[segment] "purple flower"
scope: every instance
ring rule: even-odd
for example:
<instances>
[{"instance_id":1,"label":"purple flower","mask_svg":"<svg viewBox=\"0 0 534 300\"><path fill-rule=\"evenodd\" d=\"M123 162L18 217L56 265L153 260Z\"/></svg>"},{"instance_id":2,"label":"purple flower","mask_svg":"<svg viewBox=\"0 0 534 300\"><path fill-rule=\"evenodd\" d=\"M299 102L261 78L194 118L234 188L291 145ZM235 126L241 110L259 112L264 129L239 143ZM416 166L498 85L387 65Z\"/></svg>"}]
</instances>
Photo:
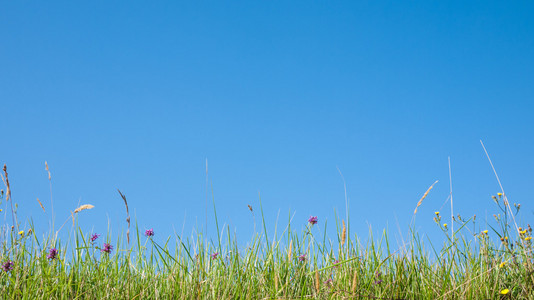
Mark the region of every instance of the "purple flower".
<instances>
[{"instance_id":1,"label":"purple flower","mask_svg":"<svg viewBox=\"0 0 534 300\"><path fill-rule=\"evenodd\" d=\"M100 235L101 234L96 234L96 233L92 235L90 239L92 241L90 242L94 242L97 238L98 240L98 238Z\"/></svg>"},{"instance_id":2,"label":"purple flower","mask_svg":"<svg viewBox=\"0 0 534 300\"><path fill-rule=\"evenodd\" d=\"M214 253L210 255L210 256L212 260L215 260L217 257L219 253L217 252Z\"/></svg>"},{"instance_id":3,"label":"purple flower","mask_svg":"<svg viewBox=\"0 0 534 300\"><path fill-rule=\"evenodd\" d=\"M383 275L382 274L381 272L376 272L375 275L375 277L378 279L373 282L375 283L373 284L378 285L382 283L382 279L379 278Z\"/></svg>"},{"instance_id":4,"label":"purple flower","mask_svg":"<svg viewBox=\"0 0 534 300\"><path fill-rule=\"evenodd\" d=\"M113 250L113 246L112 245L108 243L104 243L104 245L103 249L100 250L103 252L105 252L109 254Z\"/></svg>"},{"instance_id":5,"label":"purple flower","mask_svg":"<svg viewBox=\"0 0 534 300\"><path fill-rule=\"evenodd\" d=\"M305 261L306 259L306 254L301 254L303 255L298 256L299 261Z\"/></svg>"},{"instance_id":6,"label":"purple flower","mask_svg":"<svg viewBox=\"0 0 534 300\"><path fill-rule=\"evenodd\" d=\"M313 225L317 223L318 221L318 217L316 216L310 216L310 218L308 220L309 223Z\"/></svg>"},{"instance_id":7,"label":"purple flower","mask_svg":"<svg viewBox=\"0 0 534 300\"><path fill-rule=\"evenodd\" d=\"M57 258L58 256L58 250L55 248L51 248L48 255L47 254L47 258L50 260L53 260Z\"/></svg>"},{"instance_id":8,"label":"purple flower","mask_svg":"<svg viewBox=\"0 0 534 300\"><path fill-rule=\"evenodd\" d=\"M13 269L14 263L10 261L8 261L2 264L2 269L6 272L8 272Z\"/></svg>"},{"instance_id":9,"label":"purple flower","mask_svg":"<svg viewBox=\"0 0 534 300\"><path fill-rule=\"evenodd\" d=\"M145 231L145 236L150 237L154 236L154 232L153 229L149 229Z\"/></svg>"}]
</instances>

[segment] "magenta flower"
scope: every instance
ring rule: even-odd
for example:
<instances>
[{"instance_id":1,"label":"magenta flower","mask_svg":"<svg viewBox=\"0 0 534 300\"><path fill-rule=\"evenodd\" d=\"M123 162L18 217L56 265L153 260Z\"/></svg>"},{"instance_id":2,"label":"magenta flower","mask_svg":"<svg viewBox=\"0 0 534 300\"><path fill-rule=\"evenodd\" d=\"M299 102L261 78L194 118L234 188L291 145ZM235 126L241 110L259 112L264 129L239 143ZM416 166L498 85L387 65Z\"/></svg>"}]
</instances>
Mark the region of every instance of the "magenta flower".
<instances>
[{"instance_id":1,"label":"magenta flower","mask_svg":"<svg viewBox=\"0 0 534 300\"><path fill-rule=\"evenodd\" d=\"M14 265L14 263L10 261L8 261L2 264L2 269L6 272L8 272L12 270Z\"/></svg>"},{"instance_id":2,"label":"magenta flower","mask_svg":"<svg viewBox=\"0 0 534 300\"><path fill-rule=\"evenodd\" d=\"M112 245L108 243L104 243L104 245L103 249L100 250L103 252L105 252L109 254L113 250L113 246Z\"/></svg>"},{"instance_id":3,"label":"magenta flower","mask_svg":"<svg viewBox=\"0 0 534 300\"><path fill-rule=\"evenodd\" d=\"M298 256L299 261L301 261L301 262L306 260L306 254L301 254L303 255Z\"/></svg>"},{"instance_id":4,"label":"magenta flower","mask_svg":"<svg viewBox=\"0 0 534 300\"><path fill-rule=\"evenodd\" d=\"M308 220L309 223L313 225L317 223L318 221L318 217L316 216L310 216L310 218Z\"/></svg>"},{"instance_id":5,"label":"magenta flower","mask_svg":"<svg viewBox=\"0 0 534 300\"><path fill-rule=\"evenodd\" d=\"M210 256L212 260L215 260L217 257L219 253L217 252L214 253L210 255Z\"/></svg>"},{"instance_id":6,"label":"magenta flower","mask_svg":"<svg viewBox=\"0 0 534 300\"><path fill-rule=\"evenodd\" d=\"M149 229L145 231L145 236L150 237L154 236L154 232L153 229Z\"/></svg>"},{"instance_id":7,"label":"magenta flower","mask_svg":"<svg viewBox=\"0 0 534 300\"><path fill-rule=\"evenodd\" d=\"M50 260L53 260L57 258L58 258L58 250L55 248L51 248L48 255L47 254L47 258Z\"/></svg>"},{"instance_id":8,"label":"magenta flower","mask_svg":"<svg viewBox=\"0 0 534 300\"><path fill-rule=\"evenodd\" d=\"M97 238L98 240L98 238L100 235L101 234L96 234L96 233L92 235L90 239L92 241L90 242L94 242Z\"/></svg>"}]
</instances>

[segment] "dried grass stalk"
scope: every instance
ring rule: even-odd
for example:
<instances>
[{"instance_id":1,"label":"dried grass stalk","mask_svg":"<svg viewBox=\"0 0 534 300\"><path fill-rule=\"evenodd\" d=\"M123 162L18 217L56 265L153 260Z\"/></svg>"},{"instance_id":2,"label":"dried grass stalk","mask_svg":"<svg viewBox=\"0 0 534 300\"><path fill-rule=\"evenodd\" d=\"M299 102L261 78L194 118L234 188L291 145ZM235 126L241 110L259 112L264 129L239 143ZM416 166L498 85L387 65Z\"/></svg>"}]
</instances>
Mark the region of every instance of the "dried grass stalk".
<instances>
[{"instance_id":1,"label":"dried grass stalk","mask_svg":"<svg viewBox=\"0 0 534 300\"><path fill-rule=\"evenodd\" d=\"M126 207L127 217L126 222L127 220L128 225L127 234L127 239L129 245L130 239L130 221L129 210L126 198L121 192L119 189L117 189L120 195L124 201Z\"/></svg>"},{"instance_id":2,"label":"dried grass stalk","mask_svg":"<svg viewBox=\"0 0 534 300\"><path fill-rule=\"evenodd\" d=\"M427 196L430 191L433 187L438 181L437 179L427 190L417 204L417 205L414 211L414 216L417 212L418 208L422 203L423 201Z\"/></svg>"},{"instance_id":3,"label":"dried grass stalk","mask_svg":"<svg viewBox=\"0 0 534 300\"><path fill-rule=\"evenodd\" d=\"M90 204L85 204L80 206L74 210L74 213L78 213L79 212L87 209L91 209L95 207L94 206ZM44 208L43 209L44 211Z\"/></svg>"},{"instance_id":4,"label":"dried grass stalk","mask_svg":"<svg viewBox=\"0 0 534 300\"><path fill-rule=\"evenodd\" d=\"M39 199L38 197L37 200L43 211L44 212L46 212L44 207L40 200Z\"/></svg>"},{"instance_id":5,"label":"dried grass stalk","mask_svg":"<svg viewBox=\"0 0 534 300\"><path fill-rule=\"evenodd\" d=\"M341 243L341 247L343 247L345 243L346 239L346 226L344 220L342 220L342 224L343 228L342 227Z\"/></svg>"}]
</instances>

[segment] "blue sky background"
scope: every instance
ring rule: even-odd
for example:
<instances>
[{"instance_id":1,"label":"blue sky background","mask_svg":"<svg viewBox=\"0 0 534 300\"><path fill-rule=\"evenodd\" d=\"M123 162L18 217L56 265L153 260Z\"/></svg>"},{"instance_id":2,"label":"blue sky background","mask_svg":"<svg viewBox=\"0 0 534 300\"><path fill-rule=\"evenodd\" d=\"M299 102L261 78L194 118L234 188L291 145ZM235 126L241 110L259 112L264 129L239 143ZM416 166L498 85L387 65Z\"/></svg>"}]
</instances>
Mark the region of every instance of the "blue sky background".
<instances>
[{"instance_id":1,"label":"blue sky background","mask_svg":"<svg viewBox=\"0 0 534 300\"><path fill-rule=\"evenodd\" d=\"M44 161L50 165L57 225L62 223L79 204L92 203L96 208L79 215L84 231L106 232L109 221L114 237L125 228L125 211L117 187L128 197L131 211L142 230L152 227L161 241L175 231L190 235L194 227L202 227L206 217L206 158L220 222L229 224L243 244L250 240L254 223L246 204L252 205L259 219L258 191L262 195L265 217L271 234L280 211L279 227L286 226L289 210L295 213L293 226L304 226L309 215L318 215L320 225L334 224L334 209L345 215L343 181L336 167L343 172L351 205L351 231L366 238L369 224L374 228L407 233L417 201L435 180L440 180L420 208L415 228L441 240L431 217L441 208L449 193L447 156L451 156L455 210L465 216L477 215L481 226L484 218L498 212L490 197L500 191L479 141L485 142L511 202L522 203L524 223L532 219L534 167L534 104L534 8L531 2L463 1L360 2L260 1L145 2L111 1L33 3L3 0L0 5L0 119L2 123L0 163L7 163L13 198L19 205L19 218L24 221L31 217L43 233L50 215L50 196ZM208 233L213 236L215 228L210 196ZM41 211L36 197L47 207L47 215ZM448 203L440 211L450 215Z\"/></svg>"}]
</instances>

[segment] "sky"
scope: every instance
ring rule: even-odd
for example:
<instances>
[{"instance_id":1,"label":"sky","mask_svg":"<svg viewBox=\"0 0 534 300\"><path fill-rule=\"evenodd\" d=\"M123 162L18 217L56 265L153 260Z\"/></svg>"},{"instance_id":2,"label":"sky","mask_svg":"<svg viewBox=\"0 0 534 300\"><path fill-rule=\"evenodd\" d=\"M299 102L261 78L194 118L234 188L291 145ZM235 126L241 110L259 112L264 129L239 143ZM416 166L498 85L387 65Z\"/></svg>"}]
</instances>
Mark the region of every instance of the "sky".
<instances>
[{"instance_id":1,"label":"sky","mask_svg":"<svg viewBox=\"0 0 534 300\"><path fill-rule=\"evenodd\" d=\"M510 201L522 204L521 222L526 225L533 217L534 143L534 72L534 6L531 2L465 1L421 1L399 2L373 1L201 1L134 2L130 1L50 2L1 1L0 6L0 111L1 129L0 164L6 164L21 226L34 222L37 232L45 234L52 216L53 203L56 230L79 204L91 204L96 207L77 216L83 232L109 233L113 239L126 230L125 209L117 188L127 197L133 221L143 230L152 228L160 242L173 235L190 236L200 229L215 238L214 200L220 227L225 223L243 245L250 241L261 220L260 198L269 235L282 231L291 216L293 228L304 228L309 216L318 216L317 235L324 232L325 222L331 239L337 216L346 220L345 189L350 205L350 233L367 238L370 226L375 233L387 228L394 245L414 227L420 234L444 241L432 219L436 210L450 218L449 156L455 212L467 218L477 214L477 226L486 229L497 209L490 197L501 191L479 140L483 140ZM424 201L413 221L414 207L429 186L439 180ZM4 223L11 226L8 204L3 200ZM45 160L51 171L52 202L49 184ZM42 211L36 199L40 199L47 212Z\"/></svg>"}]
</instances>

